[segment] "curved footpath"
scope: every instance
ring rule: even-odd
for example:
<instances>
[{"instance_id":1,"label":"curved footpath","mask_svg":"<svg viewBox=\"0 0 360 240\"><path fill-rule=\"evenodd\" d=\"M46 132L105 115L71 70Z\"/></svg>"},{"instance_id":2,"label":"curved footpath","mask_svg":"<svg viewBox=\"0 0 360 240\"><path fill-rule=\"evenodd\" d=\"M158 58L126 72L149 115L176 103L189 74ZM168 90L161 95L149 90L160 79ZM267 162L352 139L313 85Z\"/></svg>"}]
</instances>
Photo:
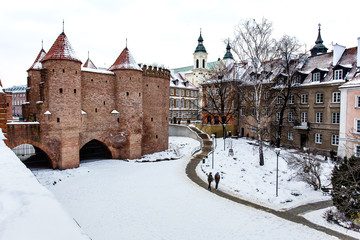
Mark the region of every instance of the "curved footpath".
<instances>
[{"instance_id":1,"label":"curved footpath","mask_svg":"<svg viewBox=\"0 0 360 240\"><path fill-rule=\"evenodd\" d=\"M345 240L357 240L354 238L330 229L321 226L313 223L301 216L299 214L324 208L328 207L332 205L332 201L325 201L314 203L308 204L291 209L287 211L278 211L247 201L218 190L213 192L212 193L235 202L260 210L268 212L273 214L279 217L293 222L302 224L314 229ZM188 177L202 188L207 189L207 185L204 181L200 179L196 172L196 168L203 158L209 154L211 150L212 142L205 133L194 127L189 127L194 131L202 138L203 143L202 147L202 151L191 159L189 163L186 167L186 173Z\"/></svg>"}]
</instances>

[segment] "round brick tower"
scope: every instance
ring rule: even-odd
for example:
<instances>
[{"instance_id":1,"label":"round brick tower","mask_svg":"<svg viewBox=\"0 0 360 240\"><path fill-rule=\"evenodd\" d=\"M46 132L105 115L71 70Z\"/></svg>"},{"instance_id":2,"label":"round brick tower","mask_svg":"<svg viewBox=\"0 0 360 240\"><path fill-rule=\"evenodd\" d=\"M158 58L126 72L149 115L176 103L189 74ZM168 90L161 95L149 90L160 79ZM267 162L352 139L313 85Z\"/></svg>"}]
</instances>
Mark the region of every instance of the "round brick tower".
<instances>
[{"instance_id":1,"label":"round brick tower","mask_svg":"<svg viewBox=\"0 0 360 240\"><path fill-rule=\"evenodd\" d=\"M115 100L116 108L120 113L120 124L120 130L127 138L127 144L120 151L121 158L127 158L131 159L140 158L142 153L143 116L143 96L142 83L143 79L142 70L137 64L127 47L121 52L121 53L109 70L115 72Z\"/></svg>"},{"instance_id":2,"label":"round brick tower","mask_svg":"<svg viewBox=\"0 0 360 240\"><path fill-rule=\"evenodd\" d=\"M41 61L42 67L41 74L40 93L43 104L41 114L41 121L42 129L47 135L47 144L54 148L58 148L58 152L57 161L57 168L62 169L71 168L79 166L79 138L81 126L81 62L77 57L66 35L63 31L56 40L48 52Z\"/></svg>"}]
</instances>

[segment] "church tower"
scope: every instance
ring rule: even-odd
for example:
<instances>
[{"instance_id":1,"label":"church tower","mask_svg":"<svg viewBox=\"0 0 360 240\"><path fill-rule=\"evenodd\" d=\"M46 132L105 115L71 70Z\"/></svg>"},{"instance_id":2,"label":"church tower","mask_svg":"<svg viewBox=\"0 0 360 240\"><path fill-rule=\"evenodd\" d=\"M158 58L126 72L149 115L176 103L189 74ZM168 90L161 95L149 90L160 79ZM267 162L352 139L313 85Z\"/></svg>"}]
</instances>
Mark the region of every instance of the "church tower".
<instances>
[{"instance_id":1,"label":"church tower","mask_svg":"<svg viewBox=\"0 0 360 240\"><path fill-rule=\"evenodd\" d=\"M203 39L200 30L200 35L198 39L198 44L196 48L194 54L193 52L194 58L194 69L207 69L207 57L208 53L207 53L205 48L203 44Z\"/></svg>"},{"instance_id":2,"label":"church tower","mask_svg":"<svg viewBox=\"0 0 360 240\"><path fill-rule=\"evenodd\" d=\"M318 36L316 42L315 41L316 45L310 50L311 52L311 56L314 56L325 53L327 52L328 48L327 48L323 45L323 41L321 35L321 24L319 24L318 32Z\"/></svg>"}]
</instances>

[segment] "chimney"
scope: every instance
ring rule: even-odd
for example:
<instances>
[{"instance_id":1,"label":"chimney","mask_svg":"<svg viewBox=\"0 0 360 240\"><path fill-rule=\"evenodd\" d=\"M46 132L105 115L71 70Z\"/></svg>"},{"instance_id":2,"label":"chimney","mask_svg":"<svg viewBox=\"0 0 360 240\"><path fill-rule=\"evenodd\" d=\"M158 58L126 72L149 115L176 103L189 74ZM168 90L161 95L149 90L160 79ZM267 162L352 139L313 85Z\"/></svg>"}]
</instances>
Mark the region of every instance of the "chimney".
<instances>
[{"instance_id":1,"label":"chimney","mask_svg":"<svg viewBox=\"0 0 360 240\"><path fill-rule=\"evenodd\" d=\"M340 45L336 43L337 44L333 45L333 66L336 66L343 54L346 48L345 46Z\"/></svg>"},{"instance_id":2,"label":"chimney","mask_svg":"<svg viewBox=\"0 0 360 240\"><path fill-rule=\"evenodd\" d=\"M357 67L360 68L360 36L358 39L357 54Z\"/></svg>"}]
</instances>

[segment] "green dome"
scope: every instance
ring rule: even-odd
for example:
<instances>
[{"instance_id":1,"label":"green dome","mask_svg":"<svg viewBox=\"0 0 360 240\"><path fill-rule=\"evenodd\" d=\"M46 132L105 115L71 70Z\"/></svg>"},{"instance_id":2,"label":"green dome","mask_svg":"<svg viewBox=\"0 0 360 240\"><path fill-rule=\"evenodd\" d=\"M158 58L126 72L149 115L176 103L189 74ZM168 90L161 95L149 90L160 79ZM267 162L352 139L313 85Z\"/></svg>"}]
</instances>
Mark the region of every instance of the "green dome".
<instances>
[{"instance_id":1,"label":"green dome","mask_svg":"<svg viewBox=\"0 0 360 240\"><path fill-rule=\"evenodd\" d=\"M233 59L234 60L233 56L230 50L231 50L231 48L228 42L226 49L227 50L223 58L224 60L227 59Z\"/></svg>"},{"instance_id":2,"label":"green dome","mask_svg":"<svg viewBox=\"0 0 360 240\"><path fill-rule=\"evenodd\" d=\"M200 34L200 35L198 39L198 44L195 50L195 53L200 52L202 52L207 53L205 48L203 44L203 39L201 33Z\"/></svg>"}]
</instances>

